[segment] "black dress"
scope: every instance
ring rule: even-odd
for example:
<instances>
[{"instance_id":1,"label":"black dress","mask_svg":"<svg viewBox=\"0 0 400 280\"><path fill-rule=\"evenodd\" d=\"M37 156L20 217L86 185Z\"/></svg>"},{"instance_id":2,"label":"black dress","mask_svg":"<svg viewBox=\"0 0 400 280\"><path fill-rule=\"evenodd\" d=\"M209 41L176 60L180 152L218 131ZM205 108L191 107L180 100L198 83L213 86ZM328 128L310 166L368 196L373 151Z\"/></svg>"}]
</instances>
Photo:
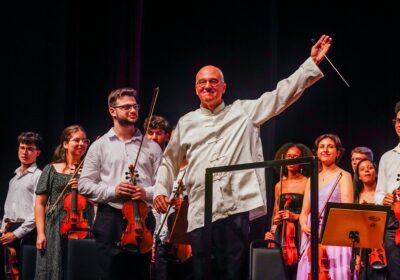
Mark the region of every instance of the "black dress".
<instances>
[{"instance_id":1,"label":"black dress","mask_svg":"<svg viewBox=\"0 0 400 280\"><path fill-rule=\"evenodd\" d=\"M279 206L279 210L284 210L284 207L289 198L291 201L288 206L288 210L293 213L300 214L302 207L303 199L304 195L297 193L285 193L280 195ZM301 238L299 223L298 221L294 221L295 229L295 242L297 250L299 257L300 251L299 253L300 243L300 236ZM297 271L297 263L290 266L286 266L289 279L296 279ZM282 224L277 227L275 234L275 241L282 245Z\"/></svg>"}]
</instances>

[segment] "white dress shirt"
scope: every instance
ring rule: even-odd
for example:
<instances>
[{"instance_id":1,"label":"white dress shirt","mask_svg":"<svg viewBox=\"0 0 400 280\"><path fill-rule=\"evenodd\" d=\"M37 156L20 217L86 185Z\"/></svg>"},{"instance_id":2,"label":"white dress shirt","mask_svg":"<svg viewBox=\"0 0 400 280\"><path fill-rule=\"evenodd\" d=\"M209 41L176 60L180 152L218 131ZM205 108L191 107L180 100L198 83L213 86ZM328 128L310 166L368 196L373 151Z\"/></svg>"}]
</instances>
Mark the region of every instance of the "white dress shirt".
<instances>
[{"instance_id":1,"label":"white dress shirt","mask_svg":"<svg viewBox=\"0 0 400 280\"><path fill-rule=\"evenodd\" d=\"M222 103L212 112L202 107L185 115L179 120L174 133L164 153L164 157L157 176L155 195L168 195L171 193L172 183L178 173L181 160L185 155L188 163L185 179L189 202L188 219L188 228L189 232L204 225L204 204L205 168L212 167L264 161L260 134L260 125L281 112L299 98L304 90L321 78L323 74L310 57L290 77L279 82L275 91L263 93L257 100L237 100L233 104L226 106ZM250 220L266 214L266 196L264 170L259 169L213 174L213 221L225 218L233 214L250 211Z\"/></svg>"},{"instance_id":2,"label":"white dress shirt","mask_svg":"<svg viewBox=\"0 0 400 280\"><path fill-rule=\"evenodd\" d=\"M90 147L85 158L81 175L78 184L79 192L95 202L102 203L107 203L111 206L118 209L122 209L122 205L125 200L121 197L116 197L115 192L116 186L122 181L129 181L126 173L130 164L134 164L142 136L142 134L137 128L134 136L130 139L126 141L120 140L112 127L107 133L93 143ZM162 150L156 142L146 138L144 139L136 169L138 171L137 184L145 188L146 194L145 200L148 204L152 203L156 173L162 159Z\"/></svg>"},{"instance_id":3,"label":"white dress shirt","mask_svg":"<svg viewBox=\"0 0 400 280\"><path fill-rule=\"evenodd\" d=\"M384 196L388 193L392 193L395 189L400 187L400 182L399 178L400 174L400 143L393 149L388 151L384 154L382 156L379 163L378 178L377 186L375 194L375 204L382 205Z\"/></svg>"},{"instance_id":4,"label":"white dress shirt","mask_svg":"<svg viewBox=\"0 0 400 280\"><path fill-rule=\"evenodd\" d=\"M15 176L9 181L9 188L4 208L4 214L1 226L1 230L4 231L6 225L4 221L7 217L12 222L22 222L22 225L15 230L13 232L19 240L35 228L34 211L35 197L35 193L38 181L42 171L37 167L36 163L32 163L21 175L20 167L15 170Z\"/></svg>"}]
</instances>

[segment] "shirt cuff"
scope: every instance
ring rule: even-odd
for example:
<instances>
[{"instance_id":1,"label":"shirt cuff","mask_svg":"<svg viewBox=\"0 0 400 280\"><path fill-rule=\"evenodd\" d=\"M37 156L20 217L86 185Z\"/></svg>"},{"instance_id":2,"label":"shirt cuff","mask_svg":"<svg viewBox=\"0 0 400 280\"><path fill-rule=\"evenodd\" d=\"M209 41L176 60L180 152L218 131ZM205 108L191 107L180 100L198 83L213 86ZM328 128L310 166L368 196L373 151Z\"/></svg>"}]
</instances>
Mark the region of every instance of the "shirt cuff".
<instances>
[{"instance_id":1,"label":"shirt cuff","mask_svg":"<svg viewBox=\"0 0 400 280\"><path fill-rule=\"evenodd\" d=\"M22 228L21 227L17 228L14 232L13 230L13 233L18 239L20 239L24 236L26 235L26 234Z\"/></svg>"},{"instance_id":2,"label":"shirt cuff","mask_svg":"<svg viewBox=\"0 0 400 280\"><path fill-rule=\"evenodd\" d=\"M145 200L150 203L152 204L153 200L154 189L155 187L153 186L151 186L143 189L145 189L146 196L145 194Z\"/></svg>"}]
</instances>

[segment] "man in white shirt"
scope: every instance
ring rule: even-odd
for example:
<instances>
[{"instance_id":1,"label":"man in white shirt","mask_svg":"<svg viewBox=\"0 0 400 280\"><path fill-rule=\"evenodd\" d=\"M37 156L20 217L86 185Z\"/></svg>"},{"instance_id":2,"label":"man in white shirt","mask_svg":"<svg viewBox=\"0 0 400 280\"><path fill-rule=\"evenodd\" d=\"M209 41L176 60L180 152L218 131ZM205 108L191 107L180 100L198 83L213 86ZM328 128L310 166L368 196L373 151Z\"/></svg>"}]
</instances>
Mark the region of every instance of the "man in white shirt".
<instances>
[{"instance_id":1,"label":"man in white shirt","mask_svg":"<svg viewBox=\"0 0 400 280\"><path fill-rule=\"evenodd\" d=\"M395 201L395 197L396 195L399 202L400 194L400 142L396 147L386 152L381 158L379 163L378 180L375 195L375 202L376 204L392 206ZM400 244L395 244L395 235L396 231L399 227L399 223L393 211L391 211L387 225L384 245L386 250L387 262L388 279L399 279L400 275ZM393 119L393 124L398 137L400 140L400 101L395 106L395 119Z\"/></svg>"},{"instance_id":2,"label":"man in white shirt","mask_svg":"<svg viewBox=\"0 0 400 280\"><path fill-rule=\"evenodd\" d=\"M151 207L156 173L162 158L162 151L157 143L146 138L142 134L135 126L139 116L139 108L136 91L131 88L121 88L113 91L109 94L108 100L109 112L113 120L113 126L108 132L93 143L87 153L78 185L80 193L98 203L98 209L93 228L96 239L97 248L98 268L102 279L122 279L128 275L134 275L139 279L148 279L150 269L151 243L150 251L142 253L133 253L129 250L125 250L129 246L117 246L126 227L127 222L123 217L121 209L124 203L130 199L139 201L143 206L143 200L149 205L147 220L142 226L154 231L154 218L151 212ZM137 185L133 184L127 176L130 166L134 165L138 158L135 168L137 172ZM140 144L143 138L143 143L141 147L140 155L137 159ZM147 214L141 212L140 215ZM148 221L152 220L152 224Z\"/></svg>"},{"instance_id":3,"label":"man in white shirt","mask_svg":"<svg viewBox=\"0 0 400 280\"><path fill-rule=\"evenodd\" d=\"M8 192L4 207L4 214L1 225L1 234L0 241L3 246L12 246L17 252L17 260L20 261L19 254L20 243L23 239L24 244L35 244L35 231L34 210L35 192L38 181L42 171L36 166L36 161L41 152L42 142L42 138L38 133L30 132L22 132L17 139L19 144L18 149L18 157L21 165L15 171L15 176L10 180Z\"/></svg>"},{"instance_id":4,"label":"man in white shirt","mask_svg":"<svg viewBox=\"0 0 400 280\"><path fill-rule=\"evenodd\" d=\"M256 100L237 100L231 105L226 106L222 99L226 89L222 71L217 67L209 65L200 69L196 76L196 91L201 103L200 109L187 114L180 119L173 135L164 153L164 158L158 173L155 193L154 208L161 213L166 211L173 179L177 176L181 161L185 156L188 163L185 181L189 198L188 229L192 245L195 279L203 279L204 237L204 205L205 169L211 167L263 161L263 155L259 129L260 125L281 112L298 99L305 89L324 76L317 66L322 60L330 48L332 39L324 34L311 49L311 56L294 74L279 83L274 91L265 93ZM213 180L213 218L212 247L217 266L213 276L217 279L247 279L249 212L251 220L266 214L266 196L264 170L257 169L237 172L230 172L215 174Z\"/></svg>"}]
</instances>

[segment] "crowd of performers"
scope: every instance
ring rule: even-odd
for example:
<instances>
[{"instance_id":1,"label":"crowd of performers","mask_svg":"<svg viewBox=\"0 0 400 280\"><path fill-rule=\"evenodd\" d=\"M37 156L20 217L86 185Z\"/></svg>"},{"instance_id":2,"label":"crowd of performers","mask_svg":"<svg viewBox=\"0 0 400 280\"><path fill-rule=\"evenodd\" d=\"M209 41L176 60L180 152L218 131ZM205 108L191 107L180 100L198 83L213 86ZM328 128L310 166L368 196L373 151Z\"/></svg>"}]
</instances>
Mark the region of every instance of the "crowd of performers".
<instances>
[{"instance_id":1,"label":"crowd of performers","mask_svg":"<svg viewBox=\"0 0 400 280\"><path fill-rule=\"evenodd\" d=\"M173 129L167 120L160 116L147 116L142 133L138 126L139 108L137 92L131 88L117 88L108 95L108 110L113 122L111 129L91 144L84 129L81 125L69 125L62 132L51 162L41 171L35 163L42 150L42 137L36 132L22 132L18 138L18 156L20 164L10 182L2 220L0 241L4 248L5 277L18 280L21 270L19 249L25 244L34 244L37 249L35 279L63 279L65 275L66 239L95 239L97 267L92 268L98 279L125 279L128 274L133 279L204 279L204 184L205 168L210 167L264 161L260 136L260 125L281 112L300 97L302 92L324 76L318 66L330 49L332 39L324 34L311 49L310 57L288 78L278 83L275 90L262 94L257 100L238 100L227 106L223 101L226 85L222 71L215 66L207 65L200 69L196 76L195 90L200 102L200 108L183 116ZM344 150L340 138L336 135L327 133L317 137L312 151L304 144L287 143L276 152L276 159L289 159L315 155L321 163L318 178L321 221L325 202L362 203L394 206L399 202L400 144L384 154L379 163L379 173L373 159L372 151L365 147L356 147L351 153L353 175L337 166ZM214 279L249 279L249 224L252 219L266 216L266 192L264 170L256 169L214 174L213 181L212 273ZM308 279L310 270L308 248L310 244L310 181L307 166L289 165L279 170L279 181L275 186L275 200L270 228L265 234L265 240L274 240L281 245L288 279ZM392 207L382 247L359 251L356 261L357 279L400 279L400 247L396 242L396 230L400 227L395 212L396 207ZM327 279L350 279L351 247L325 246L324 251ZM395 118L393 122L396 134L400 139L400 102L395 105ZM376 261L371 263L371 256L377 256Z\"/></svg>"}]
</instances>

